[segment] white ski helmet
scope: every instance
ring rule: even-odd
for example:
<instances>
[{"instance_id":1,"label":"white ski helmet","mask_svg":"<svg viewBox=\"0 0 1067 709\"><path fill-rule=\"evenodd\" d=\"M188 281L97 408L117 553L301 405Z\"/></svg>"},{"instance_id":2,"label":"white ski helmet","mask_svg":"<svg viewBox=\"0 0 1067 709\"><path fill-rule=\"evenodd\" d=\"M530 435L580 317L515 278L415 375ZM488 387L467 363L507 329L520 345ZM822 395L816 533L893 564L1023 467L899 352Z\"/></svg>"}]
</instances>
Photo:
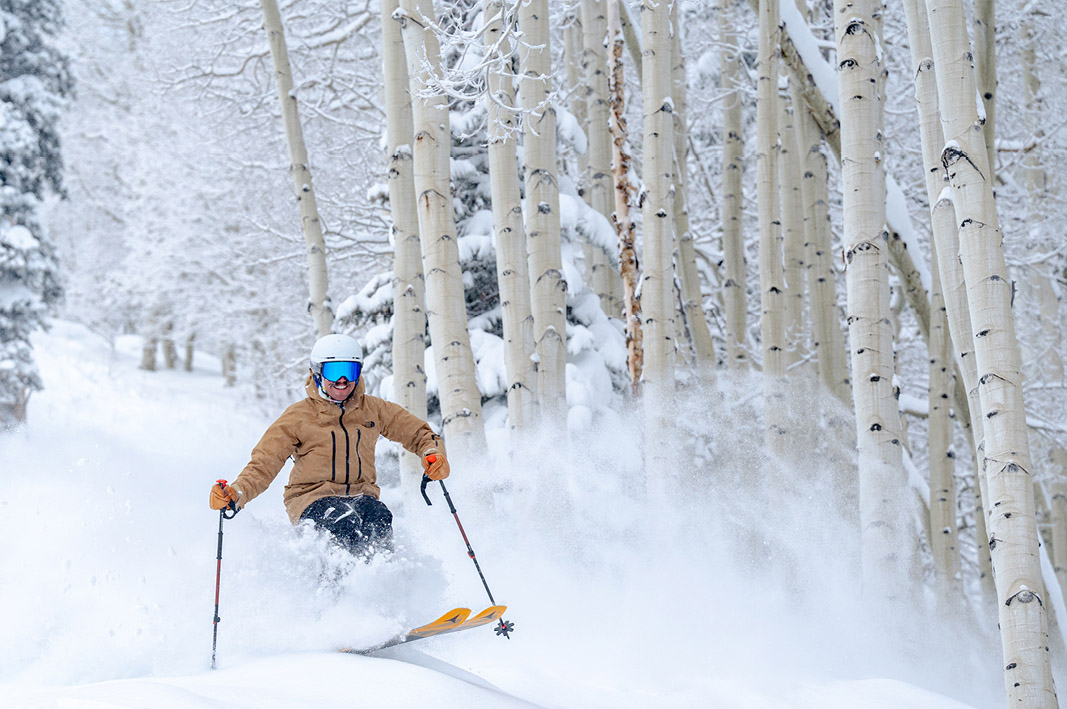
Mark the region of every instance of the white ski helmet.
<instances>
[{"instance_id":1,"label":"white ski helmet","mask_svg":"<svg viewBox=\"0 0 1067 709\"><path fill-rule=\"evenodd\" d=\"M318 339L311 350L310 359L310 368L316 376L321 376L323 363L331 361L344 361L362 363L363 355L362 349L357 341L350 336L342 334L329 334Z\"/></svg>"}]
</instances>

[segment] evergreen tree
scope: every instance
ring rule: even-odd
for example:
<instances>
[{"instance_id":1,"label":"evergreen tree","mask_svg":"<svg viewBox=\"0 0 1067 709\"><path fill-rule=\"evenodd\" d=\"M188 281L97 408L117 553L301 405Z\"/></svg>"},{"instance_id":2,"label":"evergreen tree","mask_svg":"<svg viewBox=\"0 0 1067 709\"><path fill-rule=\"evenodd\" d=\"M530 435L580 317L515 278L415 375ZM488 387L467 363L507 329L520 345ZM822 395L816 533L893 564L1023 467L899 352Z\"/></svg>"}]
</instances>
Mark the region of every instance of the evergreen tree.
<instances>
[{"instance_id":1,"label":"evergreen tree","mask_svg":"<svg viewBox=\"0 0 1067 709\"><path fill-rule=\"evenodd\" d=\"M31 353L30 334L45 327L46 310L62 296L54 249L44 237L38 219L38 208L46 193L63 194L62 169L58 124L65 98L73 91L67 58L51 43L62 26L60 0L0 0L0 214L0 416L0 429L24 420L29 395L43 387Z\"/></svg>"}]
</instances>

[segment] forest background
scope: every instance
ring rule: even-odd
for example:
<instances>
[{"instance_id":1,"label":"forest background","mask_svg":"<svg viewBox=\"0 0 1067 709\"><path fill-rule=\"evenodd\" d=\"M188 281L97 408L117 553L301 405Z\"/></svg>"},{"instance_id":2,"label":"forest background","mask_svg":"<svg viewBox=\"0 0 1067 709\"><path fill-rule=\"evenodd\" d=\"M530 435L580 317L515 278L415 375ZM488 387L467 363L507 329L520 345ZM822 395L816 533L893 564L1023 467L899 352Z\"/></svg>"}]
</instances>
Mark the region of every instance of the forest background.
<instances>
[{"instance_id":1,"label":"forest background","mask_svg":"<svg viewBox=\"0 0 1067 709\"><path fill-rule=\"evenodd\" d=\"M372 390L393 398L394 226L386 169L396 146L385 137L382 14L377 3L282 2L280 8L308 160L328 264L328 300L309 306L308 248L292 193L291 138L283 131L275 64L264 29L264 4L253 2L67 3L55 44L71 63L60 134L64 169L39 209L40 233L59 257L62 313L110 339L134 332L144 337L143 368L172 367L195 348L219 356L229 379L253 383L252 405L272 413L298 396L316 324L307 315L317 306L333 312L332 329L357 335L367 351L366 377ZM636 397L622 285L596 283L597 267L620 272L619 220L592 205L590 96L580 3L550 3L548 18L552 66L549 99L556 121L561 278L566 282L566 414L547 418L571 436L617 424L621 413L648 400L644 446L625 451L629 470L651 492L681 485L709 486L697 473L730 449L721 432L693 419L666 424L655 401L662 377L716 409L748 413L770 431L767 450L745 450L742 468L760 471L758 483L730 478L711 488L779 504L797 491L782 484L782 469L800 469L824 485L868 538L863 514L864 445L849 408L864 409L846 390L846 342L859 310L844 267L856 252L841 153L849 150L847 118L838 136L825 112L841 113L834 67L843 53L831 3L781 7L764 20L746 3L679 2L671 6L684 99L670 102L675 131L684 136L672 201L685 205L686 228L674 217L677 246L650 250L642 207L657 197L645 168L656 159L639 130L649 116L637 26L655 15L632 4L621 88L630 134L622 145L633 161L633 212L647 326L662 312L673 362L649 361L645 397ZM929 187L913 40L906 4L890 3L873 12L885 123L871 156L885 173L885 304L879 319L892 334L889 368L878 375L898 423L899 464L882 455L897 486L890 503L895 539L873 546L911 545L887 571L936 606L962 606L975 623L989 623L996 603L973 435L959 405L964 379L935 383L937 304L931 216L941 194ZM1061 293L1066 265L1056 224L1064 207L1056 164L1064 151L1062 25L1033 3L1001 4L963 7L977 62L994 189L1017 339L1033 485L1029 514L1047 543L1027 552L1062 576L1067 552L1067 501L1062 490L1065 427ZM474 371L491 450L508 450L517 437L508 367L491 184L486 86L495 66L480 49L486 15L478 2L437 7L441 62L426 98L446 96L449 106L451 199ZM790 156L822 156L828 181L821 217L801 188L814 169ZM429 349L424 362L430 419L442 426L434 354ZM834 328L820 331L815 282L833 284ZM948 391L955 416L938 446L933 414ZM804 249L823 220L833 241L817 255ZM652 443L662 436L692 452L683 464ZM737 98L739 134L724 130L724 111ZM765 329L769 312L782 315L780 348ZM795 294L797 303L767 306L767 292ZM511 484L507 475L482 471L485 487ZM658 257L665 290L646 285ZM941 495L943 463L948 458L952 495ZM769 242L780 244L777 272L766 261ZM765 75L771 56L784 67L782 80ZM7 245L26 244L23 233L8 229ZM950 499L949 525L934 508ZM772 138L755 134L774 115ZM952 527L948 553L936 540ZM971 349L954 345L956 364ZM1053 656L1060 631L1052 619Z\"/></svg>"}]
</instances>

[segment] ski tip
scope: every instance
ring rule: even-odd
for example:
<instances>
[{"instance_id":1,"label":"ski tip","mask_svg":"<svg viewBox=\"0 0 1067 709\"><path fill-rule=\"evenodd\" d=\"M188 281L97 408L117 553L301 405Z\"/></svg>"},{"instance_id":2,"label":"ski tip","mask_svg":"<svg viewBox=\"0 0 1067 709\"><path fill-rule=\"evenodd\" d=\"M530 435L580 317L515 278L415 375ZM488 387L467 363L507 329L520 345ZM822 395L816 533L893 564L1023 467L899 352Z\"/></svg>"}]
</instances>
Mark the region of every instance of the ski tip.
<instances>
[{"instance_id":1,"label":"ski tip","mask_svg":"<svg viewBox=\"0 0 1067 709\"><path fill-rule=\"evenodd\" d=\"M421 626L412 630L407 633L407 637L416 637L434 635L455 628L461 627L470 615L471 610L466 608L456 608L446 613L436 620L431 623Z\"/></svg>"},{"instance_id":2,"label":"ski tip","mask_svg":"<svg viewBox=\"0 0 1067 709\"><path fill-rule=\"evenodd\" d=\"M461 624L471 615L471 610L467 608L455 608L443 615L439 619L428 625L443 625L448 626Z\"/></svg>"},{"instance_id":3,"label":"ski tip","mask_svg":"<svg viewBox=\"0 0 1067 709\"><path fill-rule=\"evenodd\" d=\"M482 611L472 618L471 621L480 620L489 621L493 621L501 617L507 609L507 606L503 605L494 605Z\"/></svg>"}]
</instances>

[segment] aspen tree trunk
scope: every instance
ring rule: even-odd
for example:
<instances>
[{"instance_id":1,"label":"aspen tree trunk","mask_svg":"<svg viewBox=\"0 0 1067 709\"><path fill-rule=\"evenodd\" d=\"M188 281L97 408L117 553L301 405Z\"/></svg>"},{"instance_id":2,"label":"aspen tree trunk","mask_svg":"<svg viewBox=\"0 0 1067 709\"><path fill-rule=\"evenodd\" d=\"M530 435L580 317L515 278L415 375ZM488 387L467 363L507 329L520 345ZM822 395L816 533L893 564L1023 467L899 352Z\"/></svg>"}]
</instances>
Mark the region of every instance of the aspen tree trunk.
<instances>
[{"instance_id":1,"label":"aspen tree trunk","mask_svg":"<svg viewBox=\"0 0 1067 709\"><path fill-rule=\"evenodd\" d=\"M759 231L759 281L761 314L760 327L764 389L765 439L769 450L780 457L785 454L788 418L783 381L786 369L785 314L785 287L780 235L780 210L777 183L779 176L777 171L778 153L777 139L778 107L778 35L779 13L778 0L760 0L758 12L759 29L758 40L756 124L757 140L756 170Z\"/></svg>"},{"instance_id":2,"label":"aspen tree trunk","mask_svg":"<svg viewBox=\"0 0 1067 709\"><path fill-rule=\"evenodd\" d=\"M945 308L946 321L957 367L967 398L958 418L961 425L969 432L975 449L976 537L980 583L983 592L992 603L996 598L983 510L985 506L984 439L977 388L977 371L975 363L972 329L962 268L958 260L959 242L955 212L950 192L945 192L949 179L942 165L940 156L944 141L938 109L938 99L929 27L924 0L905 0L904 5L907 20L927 193L930 208L934 253L931 261Z\"/></svg>"},{"instance_id":3,"label":"aspen tree trunk","mask_svg":"<svg viewBox=\"0 0 1067 709\"><path fill-rule=\"evenodd\" d=\"M167 369L176 369L178 358L177 348L173 338L173 322L168 321L164 326L161 341L162 352L164 360L164 364Z\"/></svg>"},{"instance_id":4,"label":"aspen tree trunk","mask_svg":"<svg viewBox=\"0 0 1067 709\"><path fill-rule=\"evenodd\" d=\"M189 335L185 342L185 352L183 360L183 369L187 372L192 372L194 363L195 351L195 333Z\"/></svg>"},{"instance_id":5,"label":"aspen tree trunk","mask_svg":"<svg viewBox=\"0 0 1067 709\"><path fill-rule=\"evenodd\" d=\"M585 183L590 205L610 222L614 209L615 191L612 170L612 146L610 126L608 41L607 26L608 0L582 0L580 7L582 24L582 68L587 91L586 97L589 178ZM616 296L619 277L606 253L594 244L593 263L593 284L605 313L616 318L622 317L622 305Z\"/></svg>"},{"instance_id":6,"label":"aspen tree trunk","mask_svg":"<svg viewBox=\"0 0 1067 709\"><path fill-rule=\"evenodd\" d=\"M1063 350L1063 331L1058 294L1047 264L1043 262L1041 245L1045 240L1045 224L1049 206L1046 199L1048 189L1046 169L1042 162L1042 151L1035 149L1027 152L1023 160L1027 198L1027 219L1031 232L1028 239L1030 260L1035 273L1023 283L1023 295L1037 304L1037 331L1041 334L1043 342L1038 343L1039 350L1030 357L1040 362L1040 374L1045 381L1061 383L1064 379L1064 364L1060 354ZM1042 141L1045 137L1044 127L1047 117L1043 115L1043 100L1040 94L1041 83L1036 71L1037 67L1032 24L1024 21L1021 26L1021 50L1020 54L1025 101L1024 123L1027 133L1035 141Z\"/></svg>"},{"instance_id":7,"label":"aspen tree trunk","mask_svg":"<svg viewBox=\"0 0 1067 709\"><path fill-rule=\"evenodd\" d=\"M157 371L157 362L158 338L152 337L150 338L145 338L143 343L141 360L139 368L145 371Z\"/></svg>"},{"instance_id":8,"label":"aspen tree trunk","mask_svg":"<svg viewBox=\"0 0 1067 709\"><path fill-rule=\"evenodd\" d=\"M848 354L840 324L831 233L828 187L828 160L822 149L813 149L808 156L809 170L805 171L805 179L810 172L812 196L812 212L814 223L814 241L807 251L812 270L808 273L815 278L816 283L811 292L813 318L818 320L815 330L819 339L819 360L820 376L838 398L850 406L852 399L850 375L847 362Z\"/></svg>"},{"instance_id":9,"label":"aspen tree trunk","mask_svg":"<svg viewBox=\"0 0 1067 709\"><path fill-rule=\"evenodd\" d=\"M226 387L234 387L236 384L236 348L232 343L228 343L225 347L221 360L221 368L224 381Z\"/></svg>"},{"instance_id":10,"label":"aspen tree trunk","mask_svg":"<svg viewBox=\"0 0 1067 709\"><path fill-rule=\"evenodd\" d=\"M581 69L581 36L583 32L581 20L576 13L569 12L564 20L563 38L564 42L563 61L566 73L566 82L569 89L569 110L576 121L588 135L587 97L588 89L584 82L584 75ZM574 182L583 200L589 205L590 199L588 187L589 170L588 159L589 153L588 146L584 152L576 154L577 172ZM594 245L588 240L583 240L581 244L584 266L584 279L589 288L594 290ZM568 167L564 162L563 172L568 173Z\"/></svg>"},{"instance_id":11,"label":"aspen tree trunk","mask_svg":"<svg viewBox=\"0 0 1067 709\"><path fill-rule=\"evenodd\" d=\"M297 201L306 245L309 280L309 309L318 337L331 333L334 316L329 300L326 257L323 233L314 190L294 91L289 59L281 17L275 0L259 0L264 13L264 27L268 36L282 116L289 152L290 172Z\"/></svg>"},{"instance_id":12,"label":"aspen tree trunk","mask_svg":"<svg viewBox=\"0 0 1067 709\"><path fill-rule=\"evenodd\" d=\"M642 383L645 413L645 478L654 497L663 500L669 485L668 436L667 408L674 389L675 309L673 304L674 280L672 264L674 203L676 196L672 182L674 170L673 115L671 95L671 28L669 0L643 0L641 5L642 57L643 170L642 219L643 266L641 276L642 308L645 358Z\"/></svg>"},{"instance_id":13,"label":"aspen tree trunk","mask_svg":"<svg viewBox=\"0 0 1067 709\"><path fill-rule=\"evenodd\" d=\"M673 121L674 198L673 219L677 245L677 269L681 284L682 298L682 314L689 331L695 359L704 375L713 375L716 359L714 348L703 307L703 300L697 266L694 236L690 230L688 211L688 131L686 105L686 70L682 39L683 28L679 24L680 1L674 0L670 2L671 28L671 96L674 108Z\"/></svg>"},{"instance_id":14,"label":"aspen tree trunk","mask_svg":"<svg viewBox=\"0 0 1067 709\"><path fill-rule=\"evenodd\" d=\"M960 423L969 430L975 453L975 477L976 513L975 518L978 572L983 593L991 602L995 602L996 595L985 513L988 501L985 467L985 437L978 391L978 377L974 348L974 336L963 269L959 261L959 235L951 191L943 188L931 210L931 220L937 259L931 265L936 266L957 366L967 398L966 416L961 416ZM928 175L936 168L942 176L938 179L947 185L947 175L940 163L940 147L944 145L943 139L930 145L934 161L926 163ZM935 111L930 117L938 123L936 136L942 135L935 103ZM935 82L933 76L926 78L931 83Z\"/></svg>"},{"instance_id":15,"label":"aspen tree trunk","mask_svg":"<svg viewBox=\"0 0 1067 709\"><path fill-rule=\"evenodd\" d=\"M974 101L975 79L961 0L929 0L927 6L933 46L942 126L946 142L941 158L950 178L960 237L960 258L964 271L971 319L975 332L975 350L982 418L985 425L985 465L988 487L986 514L997 594L1008 700L1011 706L1057 707L1048 651L1048 622L1044 584L1041 576L1034 504L1033 478L1022 393L1021 361L1011 309L1011 287L1007 277L984 137Z\"/></svg>"},{"instance_id":16,"label":"aspen tree trunk","mask_svg":"<svg viewBox=\"0 0 1067 709\"><path fill-rule=\"evenodd\" d=\"M566 81L570 94L569 110L578 124L589 136L587 100L589 89L585 82L585 78L582 66L583 57L582 42L583 29L580 17L572 12L567 15L563 32L564 42L563 60L566 74ZM575 180L586 204L590 203L587 186L589 167L589 149L575 155L578 173ZM583 245L583 251L586 258L587 282L592 283L592 263L589 251L591 245L587 240Z\"/></svg>"},{"instance_id":17,"label":"aspen tree trunk","mask_svg":"<svg viewBox=\"0 0 1067 709\"><path fill-rule=\"evenodd\" d=\"M822 148L822 134L802 98L802 89L794 78L789 83L794 110L794 123L803 169L801 192L804 210L804 242L805 270L812 330L812 346L816 354L819 380L851 413L852 398L846 359L847 353L841 329L832 249L827 174L827 160ZM831 499L836 508L845 513L848 519L855 519L858 508L858 484L855 465L851 459L835 455L827 461L833 487ZM853 425L846 416L834 416L826 422L830 435L839 437L852 436L845 428Z\"/></svg>"},{"instance_id":18,"label":"aspen tree trunk","mask_svg":"<svg viewBox=\"0 0 1067 709\"><path fill-rule=\"evenodd\" d=\"M637 293L638 263L635 245L635 226L631 217L633 189L630 179L630 156L627 146L627 124L625 116L625 90L622 54L624 41L620 25L620 0L608 0L608 34L611 51L609 84L610 100L610 124L612 139L612 167L615 189L615 207L613 220L619 237L620 275L623 287L624 315L627 349L627 363L633 395L639 394L643 365L643 344L641 308Z\"/></svg>"},{"instance_id":19,"label":"aspen tree trunk","mask_svg":"<svg viewBox=\"0 0 1067 709\"><path fill-rule=\"evenodd\" d=\"M434 17L432 0L400 0L401 9L392 15L399 23L406 53L413 112L414 141L413 156L416 205L426 287L426 308L435 363L444 434L451 454L467 460L484 452L486 445L479 392L476 385L474 360L468 330L450 183L450 157L451 143L447 100L443 95L430 93L430 68L441 66L438 38L425 24Z\"/></svg>"},{"instance_id":20,"label":"aspen tree trunk","mask_svg":"<svg viewBox=\"0 0 1067 709\"><path fill-rule=\"evenodd\" d=\"M956 490L954 478L954 455L951 444L952 428L949 409L955 382L955 371L944 303L936 262L938 255L935 248L931 252L931 328L928 348L930 361L929 368L929 488L930 542L940 599L947 608L958 602L961 587L959 583L960 562L956 516Z\"/></svg>"},{"instance_id":21,"label":"aspen tree trunk","mask_svg":"<svg viewBox=\"0 0 1067 709\"><path fill-rule=\"evenodd\" d=\"M983 131L991 180L995 170L995 98L997 85L995 31L995 0L974 0L974 51L977 88L983 104L985 119Z\"/></svg>"},{"instance_id":22,"label":"aspen tree trunk","mask_svg":"<svg viewBox=\"0 0 1067 709\"><path fill-rule=\"evenodd\" d=\"M1036 330L1041 336L1035 344L1039 352L1024 352L1024 358L1038 362L1040 380L1050 382L1063 382L1065 371L1062 356L1063 334L1059 297L1038 251L1044 240L1041 226L1045 220L1047 186L1045 168L1041 163L1040 150L1030 150L1024 158L1023 163L1028 201L1028 222L1032 232L1029 239L1033 275L1023 282L1023 297L1033 299L1037 305ZM1052 530L1051 557L1055 574L1062 593L1067 601L1067 473L1067 453L1061 445L1054 443L1049 452L1051 490L1050 519ZM1021 44L1020 59L1024 97L1026 134L1036 141L1044 140L1042 101L1036 62L1033 26L1027 17L1020 25Z\"/></svg>"},{"instance_id":23,"label":"aspen tree trunk","mask_svg":"<svg viewBox=\"0 0 1067 709\"><path fill-rule=\"evenodd\" d=\"M565 298L567 285L563 278L562 265L559 202L556 161L556 116L549 100L549 83L552 73L547 0L532 0L519 4L517 11L518 26L523 35L519 50L521 78L520 91L523 114L523 137L525 168L525 218L532 295L531 301L535 327L535 346L538 359L538 390L541 420L550 425L564 427L567 413L565 376L566 352Z\"/></svg>"},{"instance_id":24,"label":"aspen tree trunk","mask_svg":"<svg viewBox=\"0 0 1067 709\"><path fill-rule=\"evenodd\" d=\"M720 36L720 86L724 94L722 105L723 140L722 155L722 188L721 205L723 265L724 269L723 295L726 327L726 362L729 367L740 368L748 365L747 338L747 270L741 221L743 204L742 178L743 174L743 150L741 116L741 95L738 89L739 81L737 36L732 21L732 0L719 0L718 13L718 25Z\"/></svg>"},{"instance_id":25,"label":"aspen tree trunk","mask_svg":"<svg viewBox=\"0 0 1067 709\"><path fill-rule=\"evenodd\" d=\"M1034 29L1031 21L1027 19L1020 24L1021 43L1020 60L1023 86L1024 90L1025 122L1027 133L1037 142L1044 137L1042 117L1039 115L1042 102L1040 95L1040 80L1035 70L1036 60ZM1030 209L1032 213L1036 211L1033 201L1046 191L1046 179L1045 168L1041 165L1038 150L1028 152L1024 161L1027 191L1031 201Z\"/></svg>"},{"instance_id":26,"label":"aspen tree trunk","mask_svg":"<svg viewBox=\"0 0 1067 709\"><path fill-rule=\"evenodd\" d=\"M764 373L771 378L781 378L785 373L784 347L784 286L782 268L782 255L777 251L779 226L777 182L777 105L778 97L777 44L778 8L776 0L759 0L759 46L757 64L757 185L759 212L759 260L761 307L760 326Z\"/></svg>"},{"instance_id":27,"label":"aspen tree trunk","mask_svg":"<svg viewBox=\"0 0 1067 709\"><path fill-rule=\"evenodd\" d=\"M517 149L520 129L513 88L514 80L509 56L495 58L488 75L488 149L495 243L505 346L505 367L507 378L508 421L509 429L522 433L530 430L536 422L536 371L533 365L534 339L534 320L531 309L525 233L522 216ZM499 38L506 9L502 0L486 0L484 7L486 45L494 45Z\"/></svg>"},{"instance_id":28,"label":"aspen tree trunk","mask_svg":"<svg viewBox=\"0 0 1067 709\"><path fill-rule=\"evenodd\" d=\"M672 117L670 74L670 24L668 0L644 0L641 6L641 21L643 53L642 88L643 122L643 176L642 225L643 263L641 281L643 323L645 332L643 384L646 396L664 397L673 389L674 369L675 330L673 300L673 271L672 267L673 237L672 225L674 194L672 187L673 159Z\"/></svg>"},{"instance_id":29,"label":"aspen tree trunk","mask_svg":"<svg viewBox=\"0 0 1067 709\"><path fill-rule=\"evenodd\" d=\"M635 29L627 4L624 0L620 0L617 4L617 10L619 18L619 29L623 36L627 50L630 56L636 72L638 76L642 76L642 55L641 40L637 33L641 28Z\"/></svg>"},{"instance_id":30,"label":"aspen tree trunk","mask_svg":"<svg viewBox=\"0 0 1067 709\"><path fill-rule=\"evenodd\" d=\"M880 157L884 150L882 138L882 107L878 85L882 67L872 0L834 0L841 127L841 157L846 275L853 400L856 417L860 490L860 510L864 590L873 599L904 600L910 534L903 511L907 494L901 443L902 431L893 384L893 339L889 316L888 234L886 230L883 191L885 178Z\"/></svg>"},{"instance_id":31,"label":"aspen tree trunk","mask_svg":"<svg viewBox=\"0 0 1067 709\"><path fill-rule=\"evenodd\" d=\"M399 5L398 0L381 0L384 109L386 116L386 151L388 155L388 181L390 210L392 222L391 238L394 248L393 291L393 385L395 402L423 420L427 415L426 376L424 366L426 318L425 308L425 282L422 270L411 144L414 138L409 80L400 25L392 18ZM408 500L421 480L421 462L419 456L401 449L401 485Z\"/></svg>"},{"instance_id":32,"label":"aspen tree trunk","mask_svg":"<svg viewBox=\"0 0 1067 709\"><path fill-rule=\"evenodd\" d=\"M839 324L831 235L827 178L827 158L822 149L822 135L802 98L801 88L795 79L790 79L790 89L794 110L794 120L802 162L803 176L801 191L804 210L804 254L812 332L812 345L816 353L819 378L826 389L851 408L851 390L846 362L846 348Z\"/></svg>"},{"instance_id":33,"label":"aspen tree trunk","mask_svg":"<svg viewBox=\"0 0 1067 709\"><path fill-rule=\"evenodd\" d=\"M785 97L779 96L779 126L780 148L778 167L781 202L781 230L783 249L783 279L786 288L784 302L785 340L786 345L785 362L787 368L799 362L803 356L803 345L805 337L804 308L805 301L804 290L804 240L803 175L800 158L801 154L795 123L794 111Z\"/></svg>"},{"instance_id":34,"label":"aspen tree trunk","mask_svg":"<svg viewBox=\"0 0 1067 709\"><path fill-rule=\"evenodd\" d=\"M958 533L949 408L955 386L955 370L949 314L956 318L957 337L969 337L970 328L962 286L962 274L951 265L939 266L942 258L955 259L955 253L940 252L939 248L957 243L954 211L949 200L942 201L939 196L948 178L940 162L940 151L943 141L937 107L936 86L924 0L904 0L909 36L928 202L930 206L932 229L930 335L928 340L929 372L930 542L935 568L939 602L955 603L961 589L957 577L961 567L958 550ZM942 270L951 276L949 281L957 291L951 303L946 305L940 274ZM979 557L988 541L978 537Z\"/></svg>"},{"instance_id":35,"label":"aspen tree trunk","mask_svg":"<svg viewBox=\"0 0 1067 709\"><path fill-rule=\"evenodd\" d=\"M967 416L961 417L961 422L969 431L975 454L975 528L978 557L977 564L981 588L984 595L991 603L995 603L996 593L986 520L989 501L987 486L985 454L985 432L979 399L977 362L975 357L974 336L963 269L959 259L959 235L951 190L945 188L933 206L932 213L933 231L938 258L932 265L937 266L956 363L967 397ZM940 148L931 146L936 156L936 165L940 166ZM947 186L947 176L942 165L943 179ZM942 135L939 124L937 134ZM928 169L935 167L932 162ZM934 120L939 120L935 112Z\"/></svg>"},{"instance_id":36,"label":"aspen tree trunk","mask_svg":"<svg viewBox=\"0 0 1067 709\"><path fill-rule=\"evenodd\" d=\"M1052 529L1053 533L1052 550L1052 557L1054 572L1067 602L1067 451L1057 446L1052 450L1051 471L1054 481L1052 485Z\"/></svg>"}]
</instances>

